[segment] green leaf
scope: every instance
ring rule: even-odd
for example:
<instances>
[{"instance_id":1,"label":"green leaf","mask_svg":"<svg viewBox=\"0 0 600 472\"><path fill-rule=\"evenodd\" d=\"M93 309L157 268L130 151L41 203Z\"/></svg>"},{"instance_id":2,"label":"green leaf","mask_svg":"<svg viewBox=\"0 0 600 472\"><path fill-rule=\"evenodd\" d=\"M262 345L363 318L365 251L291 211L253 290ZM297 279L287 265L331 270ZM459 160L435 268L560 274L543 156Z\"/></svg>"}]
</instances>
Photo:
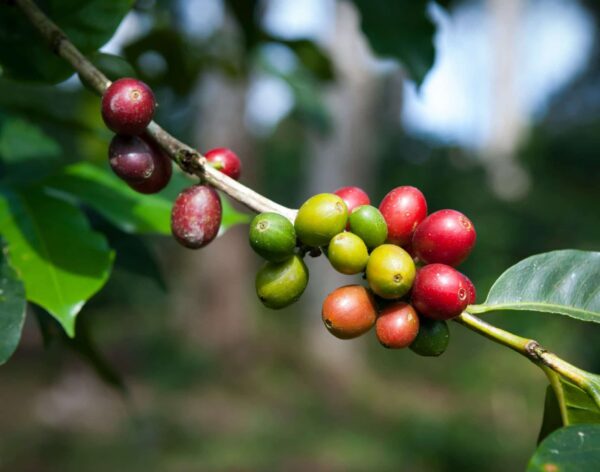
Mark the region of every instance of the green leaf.
<instances>
[{"instance_id":1,"label":"green leaf","mask_svg":"<svg viewBox=\"0 0 600 472\"><path fill-rule=\"evenodd\" d=\"M221 235L234 225L239 224L244 224L249 223L252 217L248 214L239 212L233 208L227 197L225 197L221 192L222 212L222 220L220 228L219 233Z\"/></svg>"},{"instance_id":2,"label":"green leaf","mask_svg":"<svg viewBox=\"0 0 600 472\"><path fill-rule=\"evenodd\" d=\"M4 2L0 2L0 65L5 76L18 79L56 83L66 79L73 73L72 67L55 54L48 45L26 19L24 15L18 8L9 6ZM95 51L109 40L123 18L133 5L133 0L47 0L39 4L44 11L66 34L73 43L85 54Z\"/></svg>"},{"instance_id":3,"label":"green leaf","mask_svg":"<svg viewBox=\"0 0 600 472\"><path fill-rule=\"evenodd\" d=\"M25 316L26 303L24 286L13 269L9 266L8 257L4 249L0 253L0 365L6 362L15 351L20 339Z\"/></svg>"},{"instance_id":4,"label":"green leaf","mask_svg":"<svg viewBox=\"0 0 600 472\"><path fill-rule=\"evenodd\" d=\"M542 442L528 464L527 472L571 472L596 471L600 470L600 425L579 425L570 426L557 430Z\"/></svg>"},{"instance_id":5,"label":"green leaf","mask_svg":"<svg viewBox=\"0 0 600 472\"><path fill-rule=\"evenodd\" d=\"M27 299L43 307L59 321L69 336L74 335L76 317L86 301L106 283L112 266L113 254L103 236L91 229L83 213L75 206L46 192L38 187L30 187L19 191L5 189L0 198L0 231L7 242L11 264L24 282Z\"/></svg>"},{"instance_id":6,"label":"green leaf","mask_svg":"<svg viewBox=\"0 0 600 472\"><path fill-rule=\"evenodd\" d=\"M575 250L559 250L529 257L505 271L493 285L484 304L470 306L467 310L471 313L481 313L502 310L521 310L554 313L568 316L584 321L600 322L600 252L591 252Z\"/></svg>"},{"instance_id":7,"label":"green leaf","mask_svg":"<svg viewBox=\"0 0 600 472\"><path fill-rule=\"evenodd\" d=\"M393 1L385 0L353 0L361 15L361 26L375 53L399 60L403 65L412 79L420 86L426 75L433 65L435 57L433 39L435 32L435 27L427 12L429 2L422 0L397 0Z\"/></svg>"},{"instance_id":8,"label":"green leaf","mask_svg":"<svg viewBox=\"0 0 600 472\"><path fill-rule=\"evenodd\" d=\"M159 195L146 195L136 192L110 172L88 163L83 162L66 167L61 173L50 178L44 183L46 187L66 193L79 199L101 214L108 220L123 231L130 233L152 233L170 235L170 218L172 202Z\"/></svg>"}]
</instances>

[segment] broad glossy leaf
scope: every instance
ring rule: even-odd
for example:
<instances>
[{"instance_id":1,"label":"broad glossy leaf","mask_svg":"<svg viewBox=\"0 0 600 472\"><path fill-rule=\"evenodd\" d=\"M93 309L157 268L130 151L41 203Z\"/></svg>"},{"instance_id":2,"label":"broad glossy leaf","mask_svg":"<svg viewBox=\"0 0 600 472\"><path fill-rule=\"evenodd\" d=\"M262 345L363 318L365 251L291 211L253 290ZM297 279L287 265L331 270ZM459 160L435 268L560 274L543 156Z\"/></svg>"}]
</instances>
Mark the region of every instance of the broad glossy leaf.
<instances>
[{"instance_id":1,"label":"broad glossy leaf","mask_svg":"<svg viewBox=\"0 0 600 472\"><path fill-rule=\"evenodd\" d=\"M573 472L596 471L600 470L600 425L577 425L562 428L554 432L542 442L528 464L527 472Z\"/></svg>"},{"instance_id":2,"label":"broad glossy leaf","mask_svg":"<svg viewBox=\"0 0 600 472\"><path fill-rule=\"evenodd\" d=\"M18 8L0 1L0 64L6 76L19 79L41 81L53 83L59 82L69 77L73 72L72 68L63 60L51 52L50 47L30 24ZM73 43L85 54L95 51L109 40L121 21L133 4L133 0L38 0L39 5L46 13L66 34Z\"/></svg>"},{"instance_id":3,"label":"broad glossy leaf","mask_svg":"<svg viewBox=\"0 0 600 472\"><path fill-rule=\"evenodd\" d=\"M520 310L556 313L572 317L584 321L600 322L600 252L591 252L575 250L559 250L529 257L510 268L499 277L492 287L484 304L471 306L467 309L471 313L481 313L502 310Z\"/></svg>"},{"instance_id":4,"label":"broad glossy leaf","mask_svg":"<svg viewBox=\"0 0 600 472\"><path fill-rule=\"evenodd\" d=\"M435 51L433 41L435 30L434 24L430 19L427 11L429 2L422 0L353 0L360 13L361 19L361 26L375 53L399 60L408 72L409 76L420 86L426 75L433 65L435 57Z\"/></svg>"},{"instance_id":5,"label":"broad glossy leaf","mask_svg":"<svg viewBox=\"0 0 600 472\"><path fill-rule=\"evenodd\" d=\"M19 342L25 317L26 302L25 295L25 290L23 284L19 279L13 268L8 264L8 257L4 249L0 253L0 365L6 362L14 352Z\"/></svg>"},{"instance_id":6,"label":"broad glossy leaf","mask_svg":"<svg viewBox=\"0 0 600 472\"><path fill-rule=\"evenodd\" d=\"M31 187L18 192L5 189L0 198L0 232L6 240L11 264L24 283L28 300L40 305L53 315L61 324L69 336L74 335L76 317L86 301L98 291L107 281L112 265L113 255L104 237L91 229L87 220L81 211L71 203L55 197L37 187Z\"/></svg>"}]
</instances>

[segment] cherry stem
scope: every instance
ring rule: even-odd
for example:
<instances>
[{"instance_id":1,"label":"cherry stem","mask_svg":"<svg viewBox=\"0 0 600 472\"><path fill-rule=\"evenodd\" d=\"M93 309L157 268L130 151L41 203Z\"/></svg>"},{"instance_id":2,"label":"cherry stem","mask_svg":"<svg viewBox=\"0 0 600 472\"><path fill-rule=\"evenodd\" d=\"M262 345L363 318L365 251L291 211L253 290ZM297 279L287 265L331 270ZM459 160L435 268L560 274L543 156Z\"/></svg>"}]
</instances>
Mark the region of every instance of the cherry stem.
<instances>
[{"instance_id":1,"label":"cherry stem","mask_svg":"<svg viewBox=\"0 0 600 472\"><path fill-rule=\"evenodd\" d=\"M173 136L153 121L148 125L147 132L167 153L176 164L185 172L196 176L256 212L276 212L294 222L298 210L285 207L267 198L224 174L208 163L205 156ZM545 370L549 369L567 379L588 393L600 408L600 382L599 378L568 363L543 348L534 340L523 338L493 326L465 311L454 320L477 333L518 352ZM112 82L80 52L61 29L39 9L33 0L13 0L7 4L17 6L49 44L54 53L68 62L91 87L101 96Z\"/></svg>"}]
</instances>

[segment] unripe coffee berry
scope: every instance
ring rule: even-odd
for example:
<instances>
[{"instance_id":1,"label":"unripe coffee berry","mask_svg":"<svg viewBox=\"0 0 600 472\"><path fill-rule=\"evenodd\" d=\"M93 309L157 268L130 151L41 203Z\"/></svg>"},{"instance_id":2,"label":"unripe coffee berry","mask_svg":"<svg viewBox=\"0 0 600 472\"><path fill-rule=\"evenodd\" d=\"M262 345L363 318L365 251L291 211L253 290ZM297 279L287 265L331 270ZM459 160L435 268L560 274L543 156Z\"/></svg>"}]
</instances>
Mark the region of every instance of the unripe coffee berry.
<instances>
[{"instance_id":1,"label":"unripe coffee berry","mask_svg":"<svg viewBox=\"0 0 600 472\"><path fill-rule=\"evenodd\" d=\"M446 321L442 320L435 320L424 317L421 317L419 331L416 338L410 346L410 349L417 354L426 357L437 357L444 353L449 343L449 329Z\"/></svg>"},{"instance_id":2,"label":"unripe coffee berry","mask_svg":"<svg viewBox=\"0 0 600 472\"><path fill-rule=\"evenodd\" d=\"M383 308L378 317L376 323L376 334L379 341L384 347L392 349L399 349L407 347L414 341L419 331L419 319L416 312L412 306L403 302L395 302Z\"/></svg>"},{"instance_id":3,"label":"unripe coffee berry","mask_svg":"<svg viewBox=\"0 0 600 472\"><path fill-rule=\"evenodd\" d=\"M218 194L213 188L206 185L196 185L183 190L178 196L173 205L171 223L172 233L176 240L184 246L191 249L196 249L204 247L216 238L221 224L222 210L220 198Z\"/></svg>"},{"instance_id":4,"label":"unripe coffee berry","mask_svg":"<svg viewBox=\"0 0 600 472\"><path fill-rule=\"evenodd\" d=\"M463 275L452 267L444 264L432 264L422 267L417 273L412 290L411 298L412 304L421 315L433 319L444 320L453 318L461 314L468 304L469 300L468 288Z\"/></svg>"},{"instance_id":5,"label":"unripe coffee berry","mask_svg":"<svg viewBox=\"0 0 600 472\"><path fill-rule=\"evenodd\" d=\"M386 222L379 210L373 206L367 205L363 205L356 208L349 217L349 230L361 238L370 250L382 245L386 240L388 231Z\"/></svg>"},{"instance_id":6,"label":"unripe coffee berry","mask_svg":"<svg viewBox=\"0 0 600 472\"><path fill-rule=\"evenodd\" d=\"M365 333L372 327L376 320L377 311L373 297L367 289L359 285L349 285L338 288L332 292L325 298L322 309L322 318L325 325L331 334L341 339L349 339L357 337Z\"/></svg>"},{"instance_id":7,"label":"unripe coffee berry","mask_svg":"<svg viewBox=\"0 0 600 472\"><path fill-rule=\"evenodd\" d=\"M227 148L216 148L207 152L205 156L208 162L214 167L233 179L238 180L240 177L242 168L240 159L233 151Z\"/></svg>"},{"instance_id":8,"label":"unripe coffee berry","mask_svg":"<svg viewBox=\"0 0 600 472\"><path fill-rule=\"evenodd\" d=\"M265 259L272 262L281 262L286 260L293 255L296 244L296 235L293 224L286 218L279 214L267 212L257 215L250 224L249 239L250 244L254 251Z\"/></svg>"},{"instance_id":9,"label":"unripe coffee berry","mask_svg":"<svg viewBox=\"0 0 600 472\"><path fill-rule=\"evenodd\" d=\"M153 194L158 192L165 188L170 181L172 174L172 163L170 159L162 149L161 147L151 140L142 135L139 138L143 140L149 146L152 151L151 155L153 160L154 168L150 176L147 178L139 182L127 181L129 187L140 193L147 194Z\"/></svg>"},{"instance_id":10,"label":"unripe coffee berry","mask_svg":"<svg viewBox=\"0 0 600 472\"><path fill-rule=\"evenodd\" d=\"M153 92L146 84L139 80L131 78L124 78L115 81L108 87L103 96L101 110L104 121L107 127L118 134L131 135L141 135L153 118L155 107L155 100Z\"/></svg>"},{"instance_id":11,"label":"unripe coffee berry","mask_svg":"<svg viewBox=\"0 0 600 472\"><path fill-rule=\"evenodd\" d=\"M416 228L425 218L427 214L427 204L424 196L417 188L410 186L402 186L394 189L387 194L382 201L379 208L387 223L388 229L387 241L390 243L403 246L409 243Z\"/></svg>"},{"instance_id":12,"label":"unripe coffee berry","mask_svg":"<svg viewBox=\"0 0 600 472\"><path fill-rule=\"evenodd\" d=\"M332 266L339 272L349 275L356 274L364 271L369 257L367 247L360 237L352 233L346 232L342 232L331 239L327 251L327 256Z\"/></svg>"},{"instance_id":13,"label":"unripe coffee berry","mask_svg":"<svg viewBox=\"0 0 600 472\"><path fill-rule=\"evenodd\" d=\"M411 289L415 276L415 265L413 260L407 252L398 246L389 244L383 244L372 251L367 264L366 273L366 277L370 287L376 295L386 299L393 299L402 297Z\"/></svg>"},{"instance_id":14,"label":"unripe coffee berry","mask_svg":"<svg viewBox=\"0 0 600 472\"><path fill-rule=\"evenodd\" d=\"M344 202L339 196L327 193L323 193L314 196L310 198L300 207L294 224L297 236L304 245L315 247L327 245L332 238L337 234L343 231L347 222L348 214L346 206Z\"/></svg>"},{"instance_id":15,"label":"unripe coffee berry","mask_svg":"<svg viewBox=\"0 0 600 472\"><path fill-rule=\"evenodd\" d=\"M155 170L155 159L151 147L143 140L138 136L116 135L112 139L109 148L109 164L116 175L127 182L134 183L141 182L149 178Z\"/></svg>"},{"instance_id":16,"label":"unripe coffee berry","mask_svg":"<svg viewBox=\"0 0 600 472\"><path fill-rule=\"evenodd\" d=\"M339 189L334 192L335 195L337 195L343 199L347 207L348 215L351 215L354 210L360 206L370 204L370 199L366 192L358 187L352 186L348 186Z\"/></svg>"},{"instance_id":17,"label":"unripe coffee berry","mask_svg":"<svg viewBox=\"0 0 600 472\"><path fill-rule=\"evenodd\" d=\"M282 262L268 262L258 271L255 282L257 295L263 304L267 307L273 309L280 309L288 306L298 300L304 291L307 285L309 275L307 267L301 257L295 255Z\"/></svg>"},{"instance_id":18,"label":"unripe coffee berry","mask_svg":"<svg viewBox=\"0 0 600 472\"><path fill-rule=\"evenodd\" d=\"M446 209L438 211L428 216L418 227L413 237L413 248L418 258L427 264L436 263L441 263L453 266L457 266L468 257L476 241L476 233L472 222L464 215L458 211Z\"/></svg>"}]
</instances>

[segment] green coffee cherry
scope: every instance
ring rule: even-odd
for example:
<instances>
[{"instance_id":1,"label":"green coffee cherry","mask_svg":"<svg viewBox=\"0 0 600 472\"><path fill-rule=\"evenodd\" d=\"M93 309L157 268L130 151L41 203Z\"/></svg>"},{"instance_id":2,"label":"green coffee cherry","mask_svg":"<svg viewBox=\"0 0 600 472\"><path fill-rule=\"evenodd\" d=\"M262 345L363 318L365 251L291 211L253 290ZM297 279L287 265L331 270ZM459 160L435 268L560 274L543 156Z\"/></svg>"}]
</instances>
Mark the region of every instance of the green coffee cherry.
<instances>
[{"instance_id":1,"label":"green coffee cherry","mask_svg":"<svg viewBox=\"0 0 600 472\"><path fill-rule=\"evenodd\" d=\"M444 353L449 343L449 329L446 321L442 320L437 320L421 317L419 331L416 338L410 346L410 349L418 355L429 357L437 357Z\"/></svg>"},{"instance_id":2,"label":"green coffee cherry","mask_svg":"<svg viewBox=\"0 0 600 472\"><path fill-rule=\"evenodd\" d=\"M414 281L416 271L414 262L410 255L403 249L398 246L390 244L383 244L372 251L367 264L366 273L366 277L369 284L374 293L385 299L395 299L404 296L411 288Z\"/></svg>"},{"instance_id":3,"label":"green coffee cherry","mask_svg":"<svg viewBox=\"0 0 600 472\"><path fill-rule=\"evenodd\" d=\"M298 300L306 288L308 281L308 270L302 259L299 256L295 255L283 262L267 262L258 272L256 278L256 287L257 295L265 306L274 309L284 308Z\"/></svg>"},{"instance_id":4,"label":"green coffee cherry","mask_svg":"<svg viewBox=\"0 0 600 472\"><path fill-rule=\"evenodd\" d=\"M322 193L314 196L307 200L299 209L295 222L295 227L296 233L301 242L309 246L315 247L327 245L334 236L344 230L347 222L348 215L347 208L343 200L335 194Z\"/></svg>"},{"instance_id":5,"label":"green coffee cherry","mask_svg":"<svg viewBox=\"0 0 600 472\"><path fill-rule=\"evenodd\" d=\"M360 273L365 269L369 256L367 247L360 237L350 232L342 232L332 238L329 244L327 252L327 256L332 266L338 271L348 275Z\"/></svg>"},{"instance_id":6,"label":"green coffee cherry","mask_svg":"<svg viewBox=\"0 0 600 472\"><path fill-rule=\"evenodd\" d=\"M349 221L350 231L358 236L363 240L367 247L371 250L385 243L388 231L387 224L383 216L379 210L373 206L369 205L362 205L355 209L349 217Z\"/></svg>"},{"instance_id":7,"label":"green coffee cherry","mask_svg":"<svg viewBox=\"0 0 600 472\"><path fill-rule=\"evenodd\" d=\"M250 224L249 237L249 241L251 246L255 252L265 259L272 262L281 262L286 260L293 255L296 244L296 235L294 227L288 219L277 213L261 213L254 218Z\"/></svg>"}]
</instances>

